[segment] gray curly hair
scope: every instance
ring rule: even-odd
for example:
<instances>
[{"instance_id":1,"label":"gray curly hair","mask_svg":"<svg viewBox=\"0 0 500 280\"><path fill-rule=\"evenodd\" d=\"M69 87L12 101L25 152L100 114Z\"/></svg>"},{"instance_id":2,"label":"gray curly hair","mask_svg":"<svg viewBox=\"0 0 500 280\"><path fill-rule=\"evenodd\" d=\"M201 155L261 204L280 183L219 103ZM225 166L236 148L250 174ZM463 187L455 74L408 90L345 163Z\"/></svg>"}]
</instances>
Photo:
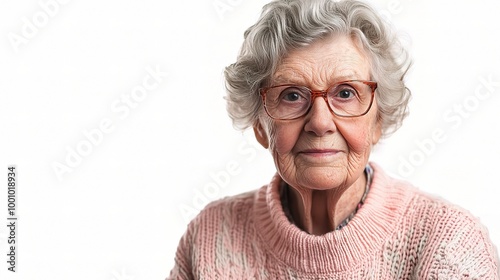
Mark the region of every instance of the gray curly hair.
<instances>
[{"instance_id":1,"label":"gray curly hair","mask_svg":"<svg viewBox=\"0 0 500 280\"><path fill-rule=\"evenodd\" d=\"M408 54L380 16L368 4L355 0L348 0L337 2L330 0L276 0L264 6L260 17L256 23L245 31L243 44L236 62L225 68L227 110L235 128L243 130L255 124L258 119L263 104L259 94L259 89L268 83L280 62L291 50L307 46L316 41L332 34L343 34L349 36L362 46L371 59L372 77L378 84L376 100L379 109L377 116L381 123L382 135L386 136L397 130L408 113L407 106L411 95L404 83L404 77L411 65L411 61Z\"/></svg>"}]
</instances>

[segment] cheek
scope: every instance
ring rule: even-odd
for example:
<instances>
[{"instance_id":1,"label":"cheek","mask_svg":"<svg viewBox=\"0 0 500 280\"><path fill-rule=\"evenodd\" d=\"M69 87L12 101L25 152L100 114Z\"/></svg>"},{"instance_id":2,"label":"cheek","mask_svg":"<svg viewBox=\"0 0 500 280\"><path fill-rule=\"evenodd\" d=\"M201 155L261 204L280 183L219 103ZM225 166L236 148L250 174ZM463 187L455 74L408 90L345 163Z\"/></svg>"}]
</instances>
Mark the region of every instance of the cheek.
<instances>
[{"instance_id":1,"label":"cheek","mask_svg":"<svg viewBox=\"0 0 500 280\"><path fill-rule=\"evenodd\" d=\"M338 125L338 128L346 142L349 148L350 152L357 154L364 154L369 153L372 143L372 130L371 124L364 122L354 122L343 125Z\"/></svg>"},{"instance_id":2,"label":"cheek","mask_svg":"<svg viewBox=\"0 0 500 280\"><path fill-rule=\"evenodd\" d=\"M284 124L280 125L275 125L271 131L271 135L270 139L271 141L271 146L272 152L282 157L285 156L291 152L296 144L301 132L300 127L295 126L291 124Z\"/></svg>"},{"instance_id":3,"label":"cheek","mask_svg":"<svg viewBox=\"0 0 500 280\"><path fill-rule=\"evenodd\" d=\"M375 103L367 115L358 118L352 119L346 122L339 123L337 126L339 130L342 134L351 152L358 155L366 155L370 153L376 133L378 128L377 123L377 107Z\"/></svg>"}]
</instances>

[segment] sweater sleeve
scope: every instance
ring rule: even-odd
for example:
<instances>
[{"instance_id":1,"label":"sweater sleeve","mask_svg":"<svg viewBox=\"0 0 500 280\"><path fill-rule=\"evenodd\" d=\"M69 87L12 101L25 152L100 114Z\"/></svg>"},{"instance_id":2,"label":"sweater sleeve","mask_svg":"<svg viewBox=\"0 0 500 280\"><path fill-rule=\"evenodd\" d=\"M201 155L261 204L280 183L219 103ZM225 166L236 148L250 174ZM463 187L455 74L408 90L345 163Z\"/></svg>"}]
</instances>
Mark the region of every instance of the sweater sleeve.
<instances>
[{"instance_id":1,"label":"sweater sleeve","mask_svg":"<svg viewBox=\"0 0 500 280\"><path fill-rule=\"evenodd\" d=\"M500 265L497 252L489 237L487 229L475 218L467 212L456 209L448 209L444 215L438 215L440 218L434 226L434 236L430 238L437 242L432 242L424 254L419 279L500 279Z\"/></svg>"},{"instance_id":2,"label":"sweater sleeve","mask_svg":"<svg viewBox=\"0 0 500 280\"><path fill-rule=\"evenodd\" d=\"M178 280L182 279L183 280L194 279L192 271L192 257L191 259L192 251L192 244L193 223L190 223L187 230L181 238L180 242L179 242L175 257L175 263L173 268L170 273L170 276L166 278L166 280L173 279Z\"/></svg>"}]
</instances>

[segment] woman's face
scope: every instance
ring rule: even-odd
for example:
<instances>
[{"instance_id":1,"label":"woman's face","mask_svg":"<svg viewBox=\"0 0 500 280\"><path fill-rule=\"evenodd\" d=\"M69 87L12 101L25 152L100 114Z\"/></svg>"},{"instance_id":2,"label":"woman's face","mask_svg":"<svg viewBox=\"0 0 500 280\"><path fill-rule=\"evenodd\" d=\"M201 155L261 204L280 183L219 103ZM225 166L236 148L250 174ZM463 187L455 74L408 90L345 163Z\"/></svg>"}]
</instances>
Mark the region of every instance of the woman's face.
<instances>
[{"instance_id":1,"label":"woman's face","mask_svg":"<svg viewBox=\"0 0 500 280\"><path fill-rule=\"evenodd\" d=\"M316 98L308 114L298 119L283 121L271 119L262 109L259 123L253 127L258 141L272 153L277 169L282 178L291 186L310 189L323 190L341 187L346 188L351 185L361 176L368 161L372 145L379 140L381 133L380 125L377 119L377 106L375 101L369 112L363 116L351 118L344 118L333 115L330 111L327 104L323 98ZM271 81L272 85L287 84L293 84L306 86L313 90L325 90L336 82L348 80L370 80L370 68L369 61L363 50L357 47L349 37L338 35L318 41L311 45L291 52L287 55L279 66Z\"/></svg>"}]
</instances>

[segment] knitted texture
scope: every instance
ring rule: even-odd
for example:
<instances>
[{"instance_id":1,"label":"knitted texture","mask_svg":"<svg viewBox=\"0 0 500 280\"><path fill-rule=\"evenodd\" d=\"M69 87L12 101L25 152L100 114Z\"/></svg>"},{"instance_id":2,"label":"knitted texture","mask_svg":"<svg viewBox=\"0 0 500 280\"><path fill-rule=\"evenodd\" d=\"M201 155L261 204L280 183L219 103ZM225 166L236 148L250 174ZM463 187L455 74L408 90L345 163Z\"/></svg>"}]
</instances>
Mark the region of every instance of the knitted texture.
<instances>
[{"instance_id":1,"label":"knitted texture","mask_svg":"<svg viewBox=\"0 0 500 280\"><path fill-rule=\"evenodd\" d=\"M441 199L425 194L405 182L388 177L377 165L371 164L374 170L373 180L364 204L350 222L342 229L318 236L308 234L289 222L284 213L279 196L282 180L277 174L269 184L256 191L227 198L209 204L189 225L179 244L175 259L175 266L167 279L500 279L498 256L485 228L468 212Z\"/></svg>"}]
</instances>

